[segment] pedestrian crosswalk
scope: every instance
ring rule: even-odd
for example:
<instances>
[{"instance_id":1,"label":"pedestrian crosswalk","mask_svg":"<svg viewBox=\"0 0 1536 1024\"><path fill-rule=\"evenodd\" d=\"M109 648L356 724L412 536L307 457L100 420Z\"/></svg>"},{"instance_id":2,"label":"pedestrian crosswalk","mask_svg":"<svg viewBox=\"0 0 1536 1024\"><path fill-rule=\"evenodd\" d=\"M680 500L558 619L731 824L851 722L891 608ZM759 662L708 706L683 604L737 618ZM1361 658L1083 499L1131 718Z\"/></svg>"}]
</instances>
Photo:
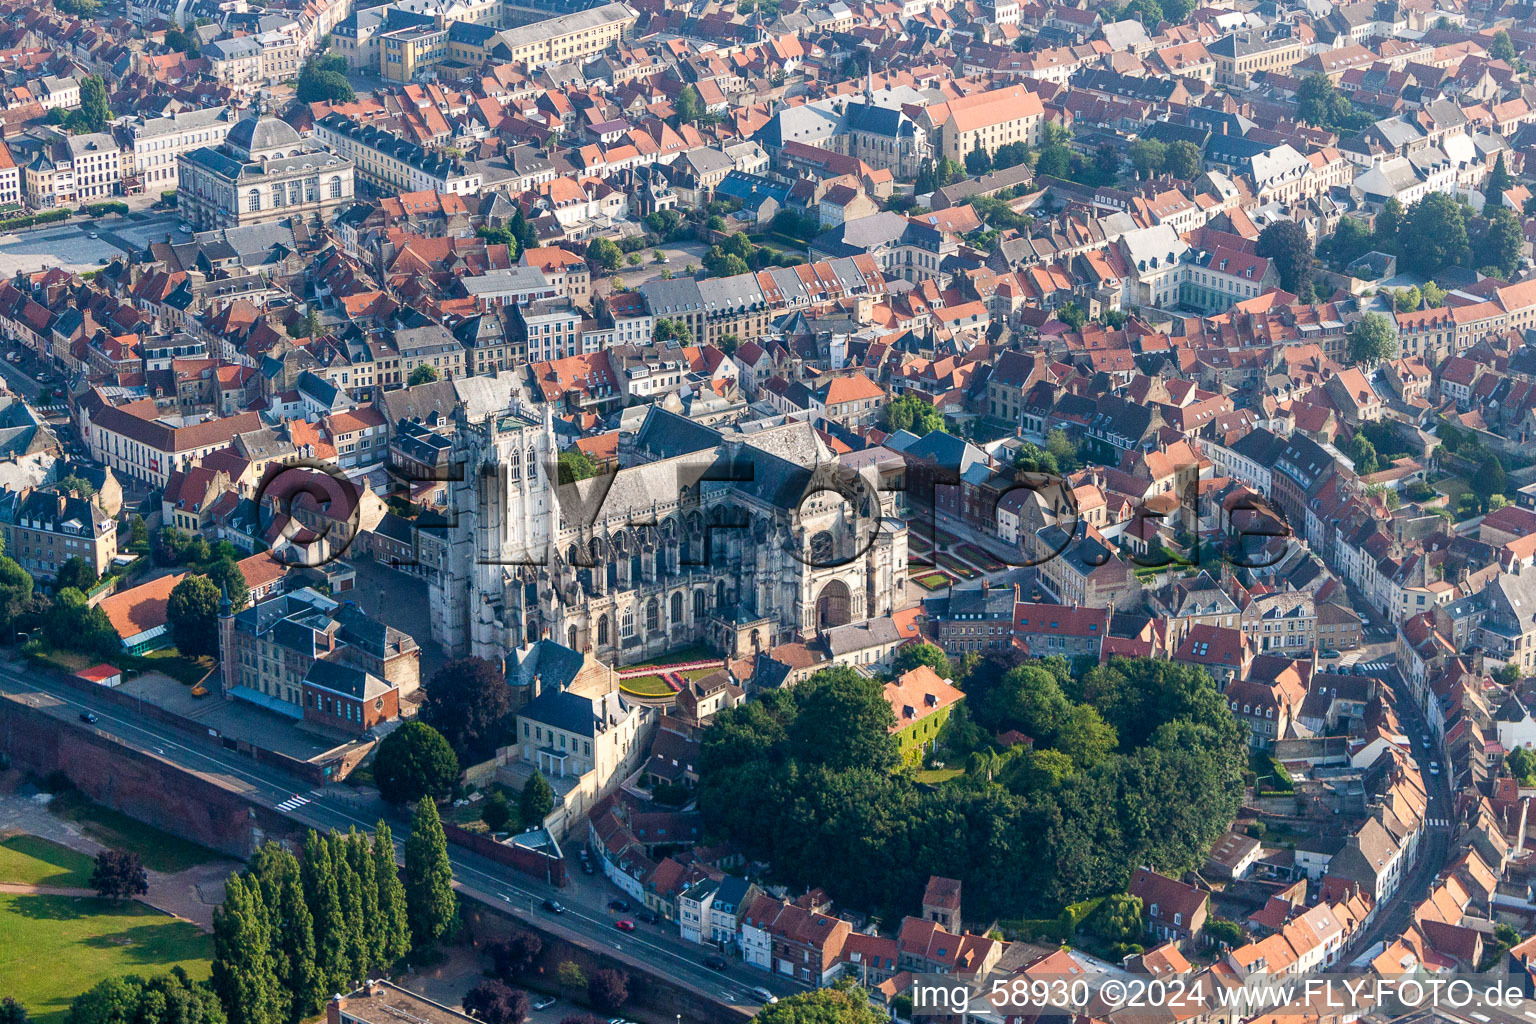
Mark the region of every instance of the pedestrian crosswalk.
<instances>
[{"instance_id":1,"label":"pedestrian crosswalk","mask_svg":"<svg viewBox=\"0 0 1536 1024\"><path fill-rule=\"evenodd\" d=\"M1441 818L1429 818L1425 821L1430 827L1439 828L1448 828L1452 825L1449 819Z\"/></svg>"},{"instance_id":2,"label":"pedestrian crosswalk","mask_svg":"<svg viewBox=\"0 0 1536 1024\"><path fill-rule=\"evenodd\" d=\"M1367 673L1376 673L1385 671L1392 666L1389 661L1381 660L1361 662L1356 664L1360 671Z\"/></svg>"},{"instance_id":3,"label":"pedestrian crosswalk","mask_svg":"<svg viewBox=\"0 0 1536 1024\"><path fill-rule=\"evenodd\" d=\"M310 797L303 795L296 795L277 804L276 809L285 813L294 811L306 804L310 802Z\"/></svg>"}]
</instances>

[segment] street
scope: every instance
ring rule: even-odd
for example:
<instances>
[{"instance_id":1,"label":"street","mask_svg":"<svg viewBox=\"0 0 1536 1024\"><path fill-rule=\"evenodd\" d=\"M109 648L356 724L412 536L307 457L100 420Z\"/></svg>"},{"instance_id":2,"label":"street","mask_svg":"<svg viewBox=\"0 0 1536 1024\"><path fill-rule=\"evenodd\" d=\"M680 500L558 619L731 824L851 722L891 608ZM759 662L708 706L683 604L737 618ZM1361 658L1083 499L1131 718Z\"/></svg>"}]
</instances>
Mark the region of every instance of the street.
<instances>
[{"instance_id":1,"label":"street","mask_svg":"<svg viewBox=\"0 0 1536 1024\"><path fill-rule=\"evenodd\" d=\"M742 1006L758 1005L750 990L759 985L783 994L798 990L786 980L736 964L726 972L713 971L702 963L711 950L683 942L670 924L652 926L639 923L637 932L619 933L613 923L620 915L607 910L607 901L620 893L600 875L586 876L580 870L571 849L570 885L562 890L513 873L484 858L450 845L449 851L457 887L466 895L503 909L589 947L616 951L641 971L652 969L700 994ZM117 707L35 673L23 673L12 660L0 661L0 695L42 709L73 727L86 728L77 717L87 709L97 716L90 729L136 750L171 763L309 828L346 830L353 826L369 832L380 817L389 820L401 852L410 821L395 809L344 786L299 791L296 782L282 772L219 748L189 745L187 734L156 723L140 723ZM539 909L545 898L556 898L567 910L557 917Z\"/></svg>"}]
</instances>

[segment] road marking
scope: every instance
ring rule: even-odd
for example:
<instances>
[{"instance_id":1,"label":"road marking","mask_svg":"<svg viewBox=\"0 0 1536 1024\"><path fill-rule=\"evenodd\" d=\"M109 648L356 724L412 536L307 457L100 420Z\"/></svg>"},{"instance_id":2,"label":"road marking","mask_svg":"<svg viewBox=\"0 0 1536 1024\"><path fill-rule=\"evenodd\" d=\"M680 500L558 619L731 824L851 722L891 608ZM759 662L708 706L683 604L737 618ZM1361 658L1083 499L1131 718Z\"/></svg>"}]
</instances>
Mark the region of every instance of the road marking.
<instances>
[{"instance_id":1,"label":"road marking","mask_svg":"<svg viewBox=\"0 0 1536 1024\"><path fill-rule=\"evenodd\" d=\"M311 802L309 797L302 795L296 795L275 805L276 809L285 813L293 811L306 804Z\"/></svg>"}]
</instances>

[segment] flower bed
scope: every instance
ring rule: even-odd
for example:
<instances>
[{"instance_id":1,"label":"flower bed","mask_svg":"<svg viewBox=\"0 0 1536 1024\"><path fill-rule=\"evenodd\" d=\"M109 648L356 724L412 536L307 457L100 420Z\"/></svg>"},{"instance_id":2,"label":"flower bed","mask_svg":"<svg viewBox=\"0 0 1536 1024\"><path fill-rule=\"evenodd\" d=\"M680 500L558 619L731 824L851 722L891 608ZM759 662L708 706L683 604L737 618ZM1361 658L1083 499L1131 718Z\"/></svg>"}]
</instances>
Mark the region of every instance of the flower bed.
<instances>
[{"instance_id":1,"label":"flower bed","mask_svg":"<svg viewBox=\"0 0 1536 1024\"><path fill-rule=\"evenodd\" d=\"M939 564L945 569L967 580L976 578L981 575L980 571L971 567L953 555L947 554L939 554L938 559Z\"/></svg>"},{"instance_id":2,"label":"flower bed","mask_svg":"<svg viewBox=\"0 0 1536 1024\"><path fill-rule=\"evenodd\" d=\"M970 543L963 543L955 550L958 554L974 564L982 567L989 572L1000 571L1007 568L986 551Z\"/></svg>"},{"instance_id":3,"label":"flower bed","mask_svg":"<svg viewBox=\"0 0 1536 1024\"><path fill-rule=\"evenodd\" d=\"M912 582L926 590L933 591L949 585L953 582L952 577L943 572L931 572L920 576L912 577Z\"/></svg>"}]
</instances>

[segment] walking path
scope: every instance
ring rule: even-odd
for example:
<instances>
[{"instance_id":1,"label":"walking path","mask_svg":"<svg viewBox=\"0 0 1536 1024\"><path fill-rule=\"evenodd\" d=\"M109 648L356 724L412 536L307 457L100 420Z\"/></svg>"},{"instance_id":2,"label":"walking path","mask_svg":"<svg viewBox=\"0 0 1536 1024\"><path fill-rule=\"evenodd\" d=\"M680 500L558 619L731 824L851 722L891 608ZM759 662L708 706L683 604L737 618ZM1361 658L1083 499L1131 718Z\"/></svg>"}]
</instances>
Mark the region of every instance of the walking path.
<instances>
[{"instance_id":1,"label":"walking path","mask_svg":"<svg viewBox=\"0 0 1536 1024\"><path fill-rule=\"evenodd\" d=\"M237 864L221 860L195 866L173 874L148 871L149 891L140 901L171 916L189 921L210 932L214 909L223 902L225 881ZM46 794L31 795L0 794L0 837L18 833L34 835L92 857L106 849L79 825L55 816L48 811ZM0 892L71 896L95 896L94 890L67 887L0 885Z\"/></svg>"}]
</instances>

